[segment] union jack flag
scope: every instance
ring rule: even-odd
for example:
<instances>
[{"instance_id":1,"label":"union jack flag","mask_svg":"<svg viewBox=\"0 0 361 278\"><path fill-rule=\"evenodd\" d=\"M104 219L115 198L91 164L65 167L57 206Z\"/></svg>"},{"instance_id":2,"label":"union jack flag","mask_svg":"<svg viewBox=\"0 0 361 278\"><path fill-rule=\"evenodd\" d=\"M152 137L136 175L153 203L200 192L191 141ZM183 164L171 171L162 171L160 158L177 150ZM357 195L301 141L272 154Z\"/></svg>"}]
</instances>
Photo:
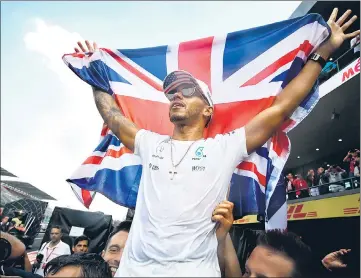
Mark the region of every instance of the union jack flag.
<instances>
[{"instance_id":1,"label":"union jack flag","mask_svg":"<svg viewBox=\"0 0 361 278\"><path fill-rule=\"evenodd\" d=\"M330 28L319 14L311 14L300 18L292 19L264 26L172 45L138 49L111 49L102 48L90 55L78 54L65 54L63 59L67 66L84 81L107 92L113 96L122 112L139 127L162 134L171 135L173 128L168 115L169 102L162 91L162 82L167 74L175 70L185 70L209 86L215 107L212 121L205 133L205 137L213 137L217 134L226 133L243 126L261 111L271 106L278 93L300 72L308 57L330 34ZM279 178L290 152L290 143L286 134L308 115L319 99L316 83L310 93L293 114L275 134L236 168L232 177L229 200L235 203L234 213L236 217L252 214L262 215L266 223L266 229L286 229L287 221L286 190ZM104 125L102 129L100 143L68 180L79 200L88 208L97 191L116 203L129 208L135 207L142 170L140 158L124 147L117 137Z\"/></svg>"}]
</instances>

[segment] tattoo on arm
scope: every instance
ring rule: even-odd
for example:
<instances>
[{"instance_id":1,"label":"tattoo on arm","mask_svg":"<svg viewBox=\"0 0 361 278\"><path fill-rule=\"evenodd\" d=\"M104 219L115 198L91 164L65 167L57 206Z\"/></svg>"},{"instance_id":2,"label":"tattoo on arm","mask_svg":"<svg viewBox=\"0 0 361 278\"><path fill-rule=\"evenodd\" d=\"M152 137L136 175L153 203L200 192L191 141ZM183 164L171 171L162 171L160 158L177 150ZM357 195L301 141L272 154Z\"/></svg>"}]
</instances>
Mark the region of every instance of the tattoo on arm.
<instances>
[{"instance_id":1,"label":"tattoo on arm","mask_svg":"<svg viewBox=\"0 0 361 278\"><path fill-rule=\"evenodd\" d=\"M104 121L108 126L113 133L121 140L124 145L130 149L133 149L133 144L127 141L130 141L134 140L135 135L138 129L137 129L136 125L123 115L112 96L111 96L105 92L93 88L93 93L96 105L96 106Z\"/></svg>"}]
</instances>

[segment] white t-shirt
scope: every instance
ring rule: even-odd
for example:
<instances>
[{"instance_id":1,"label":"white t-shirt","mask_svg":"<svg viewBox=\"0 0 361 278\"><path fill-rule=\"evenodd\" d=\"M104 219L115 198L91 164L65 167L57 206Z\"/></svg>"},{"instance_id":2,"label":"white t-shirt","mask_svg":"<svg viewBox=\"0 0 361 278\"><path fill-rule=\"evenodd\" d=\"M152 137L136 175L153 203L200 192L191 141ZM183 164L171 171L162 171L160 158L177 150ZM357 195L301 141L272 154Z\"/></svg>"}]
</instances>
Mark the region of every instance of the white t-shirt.
<instances>
[{"instance_id":1,"label":"white t-shirt","mask_svg":"<svg viewBox=\"0 0 361 278\"><path fill-rule=\"evenodd\" d=\"M53 247L49 247L50 242L46 243L43 244L38 254L43 254L44 257L40 266L35 273L39 275L44 276L44 269L47 263L53 259L59 256L64 255L69 255L71 254L69 245L61 241L60 240L58 244L57 245Z\"/></svg>"},{"instance_id":2,"label":"white t-shirt","mask_svg":"<svg viewBox=\"0 0 361 278\"><path fill-rule=\"evenodd\" d=\"M197 277L201 276L216 277L221 277L217 255L217 248L218 244L215 232L215 223L211 221L212 213L215 208L221 201L225 200L232 175L236 167L247 155L245 133L244 127L226 134L218 135L214 138L204 139L196 141L179 141L173 140L173 160L176 165L184 155L184 159L176 168L176 173L172 181L169 172L172 168L171 155L171 146L169 136L160 135L146 130L140 130L136 135L134 153L140 156L142 160L143 170L138 193L135 213L128 238L116 276L121 277L148 276L190 276ZM186 155L185 152L193 144Z\"/></svg>"}]
</instances>

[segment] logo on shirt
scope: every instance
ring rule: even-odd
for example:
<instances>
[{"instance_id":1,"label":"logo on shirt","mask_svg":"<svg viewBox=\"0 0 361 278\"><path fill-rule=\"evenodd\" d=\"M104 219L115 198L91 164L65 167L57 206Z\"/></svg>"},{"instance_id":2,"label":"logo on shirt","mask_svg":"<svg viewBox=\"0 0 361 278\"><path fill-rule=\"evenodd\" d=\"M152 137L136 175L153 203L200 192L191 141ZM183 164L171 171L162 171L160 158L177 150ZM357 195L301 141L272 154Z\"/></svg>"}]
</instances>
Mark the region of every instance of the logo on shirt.
<instances>
[{"instance_id":1,"label":"logo on shirt","mask_svg":"<svg viewBox=\"0 0 361 278\"><path fill-rule=\"evenodd\" d=\"M152 157L155 158L163 159L164 157L160 154L163 152L164 148L164 146L162 145L158 145L156 149L156 154L153 154Z\"/></svg>"},{"instance_id":2,"label":"logo on shirt","mask_svg":"<svg viewBox=\"0 0 361 278\"><path fill-rule=\"evenodd\" d=\"M198 147L195 152L195 157L192 158L192 160L199 160L203 158L204 157L205 157L207 156L203 154L203 151L204 147Z\"/></svg>"},{"instance_id":3,"label":"logo on shirt","mask_svg":"<svg viewBox=\"0 0 361 278\"><path fill-rule=\"evenodd\" d=\"M150 170L159 170L159 167L158 166L151 163L149 163L149 166Z\"/></svg>"},{"instance_id":4,"label":"logo on shirt","mask_svg":"<svg viewBox=\"0 0 361 278\"><path fill-rule=\"evenodd\" d=\"M205 166L192 166L192 171L205 171Z\"/></svg>"}]
</instances>

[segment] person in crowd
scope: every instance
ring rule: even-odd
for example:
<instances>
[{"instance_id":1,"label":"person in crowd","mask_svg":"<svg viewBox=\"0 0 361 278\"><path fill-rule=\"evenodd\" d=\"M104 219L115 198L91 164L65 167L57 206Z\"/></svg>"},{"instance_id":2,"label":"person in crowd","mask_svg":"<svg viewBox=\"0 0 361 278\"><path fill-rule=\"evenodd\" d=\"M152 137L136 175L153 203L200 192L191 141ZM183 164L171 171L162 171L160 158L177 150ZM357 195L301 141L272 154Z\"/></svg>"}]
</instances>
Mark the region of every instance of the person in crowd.
<instances>
[{"instance_id":1,"label":"person in crowd","mask_svg":"<svg viewBox=\"0 0 361 278\"><path fill-rule=\"evenodd\" d=\"M112 274L108 264L100 255L92 253L76 253L78 254L66 255L62 255L55 258L48 262L44 270L45 277L95 277L112 278Z\"/></svg>"},{"instance_id":2,"label":"person in crowd","mask_svg":"<svg viewBox=\"0 0 361 278\"><path fill-rule=\"evenodd\" d=\"M319 182L319 178L315 173L313 169L310 169L308 172L306 179L308 186L310 189L310 196L318 196L319 194L319 188L317 187Z\"/></svg>"},{"instance_id":3,"label":"person in crowd","mask_svg":"<svg viewBox=\"0 0 361 278\"><path fill-rule=\"evenodd\" d=\"M352 39L351 38L350 44L350 48L354 48L354 54L356 54L359 58L360 54L360 35L357 35L357 36Z\"/></svg>"},{"instance_id":4,"label":"person in crowd","mask_svg":"<svg viewBox=\"0 0 361 278\"><path fill-rule=\"evenodd\" d=\"M74 240L74 243L72 249L73 253L77 254L78 253L87 253L89 248L90 240L87 236L83 235L78 237Z\"/></svg>"},{"instance_id":5,"label":"person in crowd","mask_svg":"<svg viewBox=\"0 0 361 278\"><path fill-rule=\"evenodd\" d=\"M322 68L323 61L328 59L333 52L340 47L346 38L351 38L357 35L359 31L347 35L343 32L357 19L353 17L346 22L347 17L351 14L350 9L337 20L338 9L334 9L328 21L331 31L330 36L313 54L298 75L276 97L271 107L258 114L244 126L226 134L220 134L213 138L203 139L205 128L211 123L214 107L209 90L206 84L184 71L175 71L168 74L163 83L164 96L170 101L169 110L170 121L175 125L172 136L161 135L139 128L122 113L112 96L98 88L93 88L94 99L98 110L108 127L126 148L138 155L144 165L137 200L133 222L116 276L171 276L176 274L180 276L208 276L219 277L221 273L218 260L218 248L215 225L209 217L216 205L226 197L233 172L236 166L271 137L307 96L317 80ZM97 46L86 41L88 51L78 42L81 51L92 53L96 50ZM162 149L162 155L154 155Z\"/></svg>"},{"instance_id":6,"label":"person in crowd","mask_svg":"<svg viewBox=\"0 0 361 278\"><path fill-rule=\"evenodd\" d=\"M288 173L285 180L286 184L286 188L287 196L289 200L292 200L296 198L296 193L294 191L295 189L293 184L294 178L292 173Z\"/></svg>"},{"instance_id":7,"label":"person in crowd","mask_svg":"<svg viewBox=\"0 0 361 278\"><path fill-rule=\"evenodd\" d=\"M327 62L325 66L323 68L321 72L319 77L320 81L325 81L331 77L332 72L336 70L337 66L335 62L334 63L332 58L330 58Z\"/></svg>"},{"instance_id":8,"label":"person in crowd","mask_svg":"<svg viewBox=\"0 0 361 278\"><path fill-rule=\"evenodd\" d=\"M297 174L296 177L296 178L293 182L294 188L295 186L296 194L296 198L298 199L302 198L309 197L309 189L307 183L303 178L301 174Z\"/></svg>"},{"instance_id":9,"label":"person in crowd","mask_svg":"<svg viewBox=\"0 0 361 278\"><path fill-rule=\"evenodd\" d=\"M351 249L340 249L340 250L333 252L330 253L323 258L321 262L322 262L322 264L327 270L331 271L343 269L347 267L343 260L344 256L350 253L351 251Z\"/></svg>"},{"instance_id":10,"label":"person in crowd","mask_svg":"<svg viewBox=\"0 0 361 278\"><path fill-rule=\"evenodd\" d=\"M9 221L9 216L5 215L4 215L1 220L0 225L0 229L2 232L6 232L8 231L10 222Z\"/></svg>"},{"instance_id":11,"label":"person in crowd","mask_svg":"<svg viewBox=\"0 0 361 278\"><path fill-rule=\"evenodd\" d=\"M51 241L44 243L38 253L36 258L37 262L35 265L35 273L39 275L44 276L44 270L47 263L51 260L59 256L64 255L69 255L71 254L70 250L69 245L65 243L61 240L62 236L62 230L60 226L54 226L51 228L50 235Z\"/></svg>"},{"instance_id":12,"label":"person in crowd","mask_svg":"<svg viewBox=\"0 0 361 278\"><path fill-rule=\"evenodd\" d=\"M345 190L345 188L342 184L343 177L346 173L346 171L339 166L337 165L332 165L326 172L327 177L328 175L330 185L329 188L330 192L341 192Z\"/></svg>"},{"instance_id":13,"label":"person in crowd","mask_svg":"<svg viewBox=\"0 0 361 278\"><path fill-rule=\"evenodd\" d=\"M124 248L128 238L129 233L132 223L132 221L127 220L122 222L117 226L114 229L110 235L106 244L105 248L102 253L103 259L109 264L112 275L114 276L119 266L122 256Z\"/></svg>"},{"instance_id":14,"label":"person in crowd","mask_svg":"<svg viewBox=\"0 0 361 278\"><path fill-rule=\"evenodd\" d=\"M354 176L356 177L360 177L360 167L359 165L360 159L358 158L355 163L354 172Z\"/></svg>"},{"instance_id":15,"label":"person in crowd","mask_svg":"<svg viewBox=\"0 0 361 278\"><path fill-rule=\"evenodd\" d=\"M349 164L349 177L353 177L354 175L354 168L357 155L361 152L357 149L353 150L355 151L349 151L343 160L343 162L348 162Z\"/></svg>"},{"instance_id":16,"label":"person in crowd","mask_svg":"<svg viewBox=\"0 0 361 278\"><path fill-rule=\"evenodd\" d=\"M329 193L329 186L323 184L327 184L329 181L328 177L325 171L325 168L321 167L320 166L317 170L317 177L319 188L319 193L322 194L320 195Z\"/></svg>"}]
</instances>

